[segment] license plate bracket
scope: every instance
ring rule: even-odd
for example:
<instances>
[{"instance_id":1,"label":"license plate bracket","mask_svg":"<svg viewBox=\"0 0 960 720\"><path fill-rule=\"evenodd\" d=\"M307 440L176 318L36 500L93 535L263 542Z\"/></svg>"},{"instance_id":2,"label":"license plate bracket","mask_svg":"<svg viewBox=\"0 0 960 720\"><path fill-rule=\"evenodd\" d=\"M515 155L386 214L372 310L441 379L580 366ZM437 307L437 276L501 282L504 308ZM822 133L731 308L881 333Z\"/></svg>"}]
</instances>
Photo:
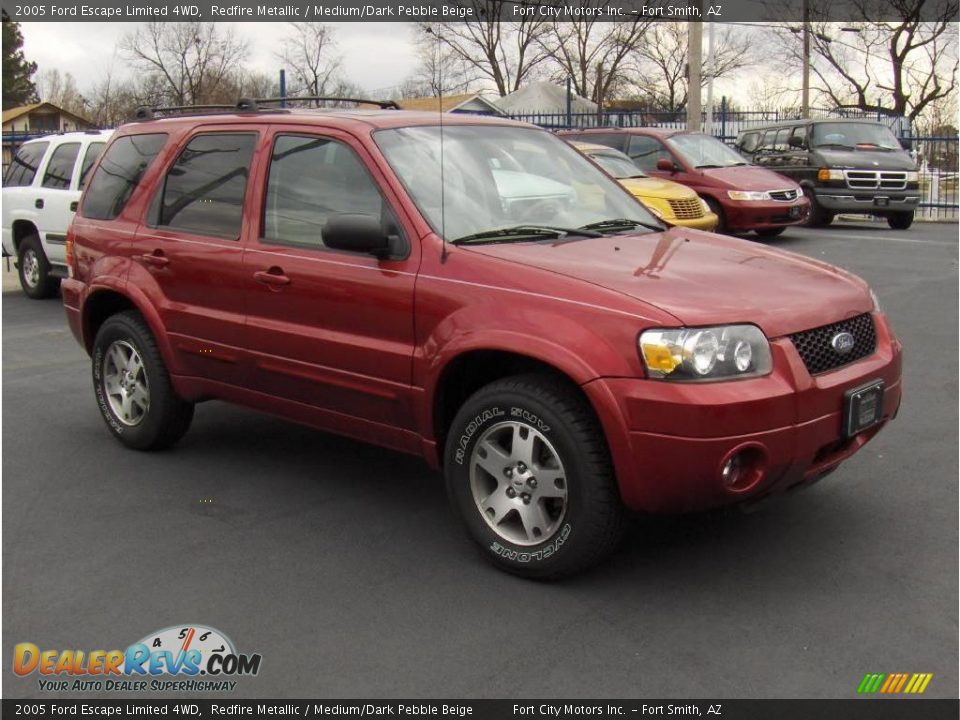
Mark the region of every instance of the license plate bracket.
<instances>
[{"instance_id":1,"label":"license plate bracket","mask_svg":"<svg viewBox=\"0 0 960 720\"><path fill-rule=\"evenodd\" d=\"M874 198L874 205L881 207L888 207L890 203L890 198L886 196L879 196Z\"/></svg>"},{"instance_id":2,"label":"license plate bracket","mask_svg":"<svg viewBox=\"0 0 960 720\"><path fill-rule=\"evenodd\" d=\"M865 430L879 422L883 415L884 384L883 380L875 380L862 386L848 390L844 393L843 433L845 438L851 437Z\"/></svg>"}]
</instances>

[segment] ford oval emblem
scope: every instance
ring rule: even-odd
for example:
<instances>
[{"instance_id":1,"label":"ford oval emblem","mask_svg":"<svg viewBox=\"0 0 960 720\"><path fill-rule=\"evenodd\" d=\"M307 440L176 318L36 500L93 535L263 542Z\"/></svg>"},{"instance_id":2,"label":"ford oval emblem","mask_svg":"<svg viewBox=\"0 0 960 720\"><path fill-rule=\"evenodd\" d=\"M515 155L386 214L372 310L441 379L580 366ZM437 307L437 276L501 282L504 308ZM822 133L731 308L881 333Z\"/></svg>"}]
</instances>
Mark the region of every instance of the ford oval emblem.
<instances>
[{"instance_id":1,"label":"ford oval emblem","mask_svg":"<svg viewBox=\"0 0 960 720\"><path fill-rule=\"evenodd\" d=\"M855 340L852 334L844 331L837 334L831 339L831 345L836 352L841 355L846 355L852 350L855 344Z\"/></svg>"}]
</instances>

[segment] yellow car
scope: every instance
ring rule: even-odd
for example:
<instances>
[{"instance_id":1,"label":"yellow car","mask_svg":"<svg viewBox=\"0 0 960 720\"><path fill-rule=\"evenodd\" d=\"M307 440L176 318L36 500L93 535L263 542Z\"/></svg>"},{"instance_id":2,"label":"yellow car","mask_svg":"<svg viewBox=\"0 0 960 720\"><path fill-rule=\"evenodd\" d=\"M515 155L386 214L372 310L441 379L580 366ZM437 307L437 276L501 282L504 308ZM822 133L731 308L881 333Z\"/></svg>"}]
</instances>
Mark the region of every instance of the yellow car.
<instances>
[{"instance_id":1,"label":"yellow car","mask_svg":"<svg viewBox=\"0 0 960 720\"><path fill-rule=\"evenodd\" d=\"M714 230L718 224L718 218L693 189L678 183L644 175L625 154L615 149L601 145L586 143L571 143L575 148L596 162L603 170L616 179L657 217L670 225L686 227L708 231Z\"/></svg>"}]
</instances>

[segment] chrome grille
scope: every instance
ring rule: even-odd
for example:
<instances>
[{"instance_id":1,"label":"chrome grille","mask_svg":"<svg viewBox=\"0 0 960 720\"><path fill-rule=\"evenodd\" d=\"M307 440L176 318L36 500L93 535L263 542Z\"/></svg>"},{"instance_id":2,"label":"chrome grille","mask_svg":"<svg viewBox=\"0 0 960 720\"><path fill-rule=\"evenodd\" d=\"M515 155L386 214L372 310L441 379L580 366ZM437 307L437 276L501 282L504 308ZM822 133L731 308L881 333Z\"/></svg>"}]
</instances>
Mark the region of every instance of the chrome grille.
<instances>
[{"instance_id":1,"label":"chrome grille","mask_svg":"<svg viewBox=\"0 0 960 720\"><path fill-rule=\"evenodd\" d=\"M907 183L907 173L902 171L845 170L844 173L847 186L852 189L876 189L901 190L905 188Z\"/></svg>"},{"instance_id":2,"label":"chrome grille","mask_svg":"<svg viewBox=\"0 0 960 720\"><path fill-rule=\"evenodd\" d=\"M786 190L782 190L770 191L769 194L772 200L784 202L790 202L796 200L799 194L799 190L795 189L788 189Z\"/></svg>"},{"instance_id":3,"label":"chrome grille","mask_svg":"<svg viewBox=\"0 0 960 720\"><path fill-rule=\"evenodd\" d=\"M876 338L873 318L869 312L850 319L791 335L790 337L810 374L814 375L844 366L872 354L876 347ZM831 344L833 339L839 332L847 332L854 336L854 346L848 354L838 354Z\"/></svg>"},{"instance_id":4,"label":"chrome grille","mask_svg":"<svg viewBox=\"0 0 960 720\"><path fill-rule=\"evenodd\" d=\"M672 199L668 201L671 209L674 215L677 219L695 219L703 217L704 213L702 202L698 197L693 199L675 200Z\"/></svg>"}]
</instances>

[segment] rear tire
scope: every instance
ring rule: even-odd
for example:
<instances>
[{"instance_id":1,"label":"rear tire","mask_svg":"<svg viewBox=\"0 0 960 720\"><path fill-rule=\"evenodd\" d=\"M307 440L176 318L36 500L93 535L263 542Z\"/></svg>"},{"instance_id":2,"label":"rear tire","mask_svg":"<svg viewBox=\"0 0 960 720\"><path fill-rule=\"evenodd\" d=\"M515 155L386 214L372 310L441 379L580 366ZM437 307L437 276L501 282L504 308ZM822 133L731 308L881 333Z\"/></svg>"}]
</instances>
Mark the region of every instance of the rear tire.
<instances>
[{"instance_id":1,"label":"rear tire","mask_svg":"<svg viewBox=\"0 0 960 720\"><path fill-rule=\"evenodd\" d=\"M766 238L770 238L775 237L781 235L785 231L786 227L779 227L775 228L767 228L759 229L755 230L756 234L761 237Z\"/></svg>"},{"instance_id":2,"label":"rear tire","mask_svg":"<svg viewBox=\"0 0 960 720\"><path fill-rule=\"evenodd\" d=\"M802 189L810 204L810 211L806 223L807 227L824 227L830 225L836 214L823 208L818 202L813 191L806 187Z\"/></svg>"},{"instance_id":3,"label":"rear tire","mask_svg":"<svg viewBox=\"0 0 960 720\"><path fill-rule=\"evenodd\" d=\"M37 235L30 235L23 239L18 248L18 272L20 284L23 291L27 296L33 299L42 299L51 297L56 294L60 282L59 278L50 276L50 264L44 252L40 239Z\"/></svg>"},{"instance_id":4,"label":"rear tire","mask_svg":"<svg viewBox=\"0 0 960 720\"><path fill-rule=\"evenodd\" d=\"M98 406L105 423L113 436L128 447L140 450L158 450L172 445L186 433L192 420L194 405L180 399L174 392L164 362L151 332L140 314L135 309L114 315L104 322L97 334L93 347L93 383Z\"/></svg>"},{"instance_id":5,"label":"rear tire","mask_svg":"<svg viewBox=\"0 0 960 720\"><path fill-rule=\"evenodd\" d=\"M914 219L914 212L904 212L892 213L887 217L887 221L890 228L898 230L905 230L911 227Z\"/></svg>"},{"instance_id":6,"label":"rear tire","mask_svg":"<svg viewBox=\"0 0 960 720\"><path fill-rule=\"evenodd\" d=\"M444 470L451 505L486 558L502 570L529 578L554 579L576 573L597 563L615 549L623 530L623 510L606 441L589 403L578 391L559 378L530 373L493 382L472 395L458 411L446 439Z\"/></svg>"}]
</instances>

